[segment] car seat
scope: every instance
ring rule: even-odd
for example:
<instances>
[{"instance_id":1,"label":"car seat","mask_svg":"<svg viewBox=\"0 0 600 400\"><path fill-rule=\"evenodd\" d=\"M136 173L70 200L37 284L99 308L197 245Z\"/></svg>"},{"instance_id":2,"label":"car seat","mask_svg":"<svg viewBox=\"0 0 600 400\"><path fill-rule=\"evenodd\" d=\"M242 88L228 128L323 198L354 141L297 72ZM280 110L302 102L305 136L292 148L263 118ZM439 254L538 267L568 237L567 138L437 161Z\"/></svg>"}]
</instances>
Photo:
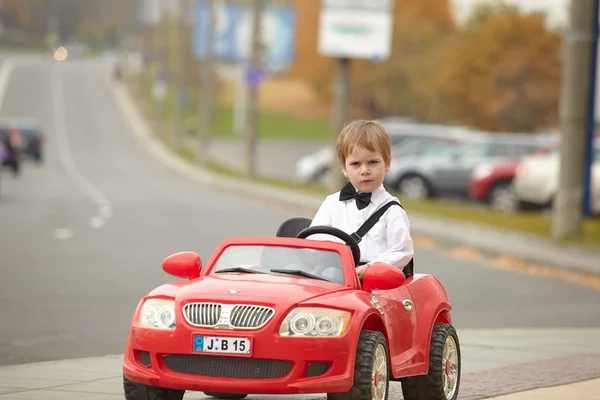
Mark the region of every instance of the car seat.
<instances>
[{"instance_id":1,"label":"car seat","mask_svg":"<svg viewBox=\"0 0 600 400\"><path fill-rule=\"evenodd\" d=\"M276 235L278 237L283 237L294 238L304 229L309 227L312 222L312 219L307 217L291 217L283 222L278 229ZM407 278L414 275L414 261L412 258L404 269L404 273Z\"/></svg>"},{"instance_id":2,"label":"car seat","mask_svg":"<svg viewBox=\"0 0 600 400\"><path fill-rule=\"evenodd\" d=\"M312 219L307 217L291 217L283 222L279 227L276 234L277 237L281 237L296 238L299 233L306 228L308 228L312 222Z\"/></svg>"}]
</instances>

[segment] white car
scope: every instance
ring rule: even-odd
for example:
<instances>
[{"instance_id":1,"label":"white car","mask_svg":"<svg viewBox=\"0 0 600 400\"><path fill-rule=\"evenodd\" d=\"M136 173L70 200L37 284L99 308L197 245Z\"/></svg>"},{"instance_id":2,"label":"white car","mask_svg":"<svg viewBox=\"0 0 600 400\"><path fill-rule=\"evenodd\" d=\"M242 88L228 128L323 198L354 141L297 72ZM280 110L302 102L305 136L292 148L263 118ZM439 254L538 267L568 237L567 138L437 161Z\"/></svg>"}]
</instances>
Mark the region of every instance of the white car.
<instances>
[{"instance_id":1,"label":"white car","mask_svg":"<svg viewBox=\"0 0 600 400\"><path fill-rule=\"evenodd\" d=\"M549 207L552 203L558 190L559 172L559 163L560 159L558 151L554 151L546 154L540 154L524 157L522 161L519 165L512 183L515 196L520 203L544 207ZM600 141L596 141L594 148L594 155L592 167L591 196L591 209L594 214L600 213Z\"/></svg>"}]
</instances>

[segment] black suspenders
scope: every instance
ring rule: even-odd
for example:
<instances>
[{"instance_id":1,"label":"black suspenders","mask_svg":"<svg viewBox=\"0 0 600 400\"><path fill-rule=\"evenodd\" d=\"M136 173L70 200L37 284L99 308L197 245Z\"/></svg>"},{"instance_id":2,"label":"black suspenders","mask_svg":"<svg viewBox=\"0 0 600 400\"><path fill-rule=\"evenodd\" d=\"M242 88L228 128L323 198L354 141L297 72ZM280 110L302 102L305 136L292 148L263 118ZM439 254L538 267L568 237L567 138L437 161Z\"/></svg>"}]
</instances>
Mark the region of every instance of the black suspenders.
<instances>
[{"instance_id":1,"label":"black suspenders","mask_svg":"<svg viewBox=\"0 0 600 400\"><path fill-rule=\"evenodd\" d=\"M392 200L380 208L368 218L362 226L355 232L350 235L357 243L361 243L360 242L364 236L377 222L390 206L397 205L403 208L401 204L397 200ZM408 264L403 269L406 277L412 276L414 272L414 262L412 257Z\"/></svg>"}]
</instances>

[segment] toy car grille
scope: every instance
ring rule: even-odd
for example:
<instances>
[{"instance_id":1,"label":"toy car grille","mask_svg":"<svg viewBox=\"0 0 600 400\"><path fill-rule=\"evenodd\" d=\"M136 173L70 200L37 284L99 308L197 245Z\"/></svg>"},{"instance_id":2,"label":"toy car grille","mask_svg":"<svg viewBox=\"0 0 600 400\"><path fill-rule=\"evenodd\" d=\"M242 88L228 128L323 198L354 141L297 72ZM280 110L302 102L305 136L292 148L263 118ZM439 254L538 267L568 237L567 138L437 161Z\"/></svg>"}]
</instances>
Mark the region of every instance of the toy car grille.
<instances>
[{"instance_id":1,"label":"toy car grille","mask_svg":"<svg viewBox=\"0 0 600 400\"><path fill-rule=\"evenodd\" d=\"M177 354L172 355L164 355L163 360L166 366L171 370L180 373L216 377L248 379L276 379L281 378L289 374L292 369L293 365L291 361L225 356L191 355Z\"/></svg>"},{"instance_id":2,"label":"toy car grille","mask_svg":"<svg viewBox=\"0 0 600 400\"><path fill-rule=\"evenodd\" d=\"M208 303L188 303L183 308L183 314L188 323L194 326L205 327L228 326L232 328L247 329L257 329L263 326L273 317L275 313L274 309L268 307L255 305L243 304L234 305L230 304Z\"/></svg>"},{"instance_id":3,"label":"toy car grille","mask_svg":"<svg viewBox=\"0 0 600 400\"><path fill-rule=\"evenodd\" d=\"M264 326L273 316L275 312L272 308L262 306L246 305L237 305L231 310L230 323L232 327L239 328L258 328Z\"/></svg>"},{"instance_id":4,"label":"toy car grille","mask_svg":"<svg viewBox=\"0 0 600 400\"><path fill-rule=\"evenodd\" d=\"M188 303L183 308L183 313L187 321L192 325L196 326L211 327L216 326L221 316L222 308L222 304L212 303Z\"/></svg>"}]
</instances>

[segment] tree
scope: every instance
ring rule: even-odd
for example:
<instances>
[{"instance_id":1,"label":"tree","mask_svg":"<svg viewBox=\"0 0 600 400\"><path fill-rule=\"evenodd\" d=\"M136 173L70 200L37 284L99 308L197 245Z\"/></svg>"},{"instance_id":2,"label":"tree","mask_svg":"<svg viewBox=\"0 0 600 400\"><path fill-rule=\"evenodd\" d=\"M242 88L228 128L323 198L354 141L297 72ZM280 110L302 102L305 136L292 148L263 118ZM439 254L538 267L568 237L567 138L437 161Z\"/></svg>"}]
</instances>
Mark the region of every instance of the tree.
<instances>
[{"instance_id":1,"label":"tree","mask_svg":"<svg viewBox=\"0 0 600 400\"><path fill-rule=\"evenodd\" d=\"M537 14L524 14L505 8L496 13L490 13L476 24L471 24L455 43L445 62L445 69L442 77L444 98L449 111L458 121L476 128L494 131L509 131L530 132L556 123L560 90L562 64L561 55L561 40L558 34L550 31L546 28L544 16Z\"/></svg>"}]
</instances>

